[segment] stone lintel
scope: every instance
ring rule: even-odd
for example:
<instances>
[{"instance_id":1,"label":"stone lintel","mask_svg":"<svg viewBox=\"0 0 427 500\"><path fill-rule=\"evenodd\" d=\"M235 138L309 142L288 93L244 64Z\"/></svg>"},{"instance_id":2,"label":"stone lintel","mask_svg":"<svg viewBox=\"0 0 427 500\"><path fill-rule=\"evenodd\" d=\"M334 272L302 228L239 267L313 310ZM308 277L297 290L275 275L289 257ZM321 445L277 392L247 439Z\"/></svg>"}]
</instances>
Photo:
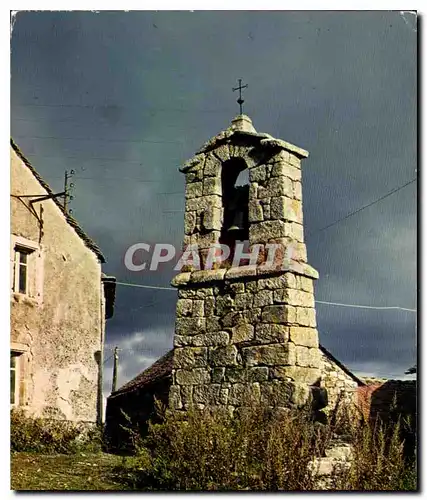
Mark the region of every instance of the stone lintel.
<instances>
[{"instance_id":1,"label":"stone lintel","mask_svg":"<svg viewBox=\"0 0 427 500\"><path fill-rule=\"evenodd\" d=\"M306 150L287 142L280 139L272 138L267 138L260 141L261 146L269 147L280 148L295 154L300 157L306 158L310 155Z\"/></svg>"},{"instance_id":2,"label":"stone lintel","mask_svg":"<svg viewBox=\"0 0 427 500\"><path fill-rule=\"evenodd\" d=\"M292 261L288 267L284 270L264 269L262 265L260 266L251 265L222 269L204 270L180 273L172 279L171 284L174 287L181 288L193 285L211 283L222 281L226 281L231 282L241 280L249 281L265 277L265 278L278 277L286 273L291 273L296 274L314 279L318 279L320 274L311 266L305 263L296 262Z\"/></svg>"}]
</instances>

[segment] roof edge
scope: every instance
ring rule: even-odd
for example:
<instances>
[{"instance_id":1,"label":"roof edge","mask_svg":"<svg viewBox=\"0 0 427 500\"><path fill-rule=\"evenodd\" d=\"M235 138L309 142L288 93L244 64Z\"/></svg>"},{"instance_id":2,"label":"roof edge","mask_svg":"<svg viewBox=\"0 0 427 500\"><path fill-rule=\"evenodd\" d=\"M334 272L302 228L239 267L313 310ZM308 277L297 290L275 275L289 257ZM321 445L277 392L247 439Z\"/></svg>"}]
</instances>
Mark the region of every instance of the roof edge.
<instances>
[{"instance_id":1,"label":"roof edge","mask_svg":"<svg viewBox=\"0 0 427 500\"><path fill-rule=\"evenodd\" d=\"M334 356L333 357L332 353L319 343L319 349L332 361L336 364L360 386L365 386L368 385L364 382L353 373Z\"/></svg>"},{"instance_id":2,"label":"roof edge","mask_svg":"<svg viewBox=\"0 0 427 500\"><path fill-rule=\"evenodd\" d=\"M64 208L56 198L51 198L52 200L60 210L64 216L68 224L74 229L76 233L84 243L98 258L101 263L105 263L106 260L99 247L83 230L76 220L64 210ZM10 142L12 148L20 159L27 167L42 187L44 189L51 195L55 194L48 184L40 175L31 163L26 157L11 137Z\"/></svg>"}]
</instances>

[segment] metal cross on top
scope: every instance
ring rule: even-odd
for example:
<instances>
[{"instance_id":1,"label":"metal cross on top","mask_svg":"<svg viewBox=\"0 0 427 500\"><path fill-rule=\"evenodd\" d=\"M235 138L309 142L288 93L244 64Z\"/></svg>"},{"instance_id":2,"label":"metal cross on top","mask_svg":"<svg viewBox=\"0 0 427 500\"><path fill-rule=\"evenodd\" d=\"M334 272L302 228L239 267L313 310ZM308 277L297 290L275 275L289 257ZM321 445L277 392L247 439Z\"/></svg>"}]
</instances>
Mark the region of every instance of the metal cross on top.
<instances>
[{"instance_id":1,"label":"metal cross on top","mask_svg":"<svg viewBox=\"0 0 427 500\"><path fill-rule=\"evenodd\" d=\"M248 85L247 84L242 86L242 79L239 79L239 86L231 90L235 91L239 90L239 97L237 100L238 105L239 103L240 109L240 114L243 114L242 110L242 106L244 102L244 101L242 98L242 90L248 87Z\"/></svg>"}]
</instances>

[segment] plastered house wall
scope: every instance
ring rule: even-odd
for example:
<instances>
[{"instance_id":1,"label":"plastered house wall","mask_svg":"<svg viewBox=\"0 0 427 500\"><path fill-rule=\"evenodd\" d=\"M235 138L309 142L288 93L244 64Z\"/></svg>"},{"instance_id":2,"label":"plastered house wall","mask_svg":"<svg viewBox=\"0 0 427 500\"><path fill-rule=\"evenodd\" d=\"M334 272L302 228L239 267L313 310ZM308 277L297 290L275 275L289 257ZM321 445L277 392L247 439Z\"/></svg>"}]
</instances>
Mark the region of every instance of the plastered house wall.
<instances>
[{"instance_id":1,"label":"plastered house wall","mask_svg":"<svg viewBox=\"0 0 427 500\"><path fill-rule=\"evenodd\" d=\"M35 416L93 422L97 419L98 397L99 357L103 342L104 330L104 300L101 285L101 264L97 255L90 249L67 221L60 208L51 199L32 204L36 214L32 212L30 198L17 198L18 195L48 195L46 191L15 151L11 148L11 291L10 299L11 313L11 350L18 353L17 380L19 394L18 405ZM12 291L13 271L13 252L16 243L33 248L29 265L29 297ZM41 211L42 227L39 220Z\"/></svg>"}]
</instances>

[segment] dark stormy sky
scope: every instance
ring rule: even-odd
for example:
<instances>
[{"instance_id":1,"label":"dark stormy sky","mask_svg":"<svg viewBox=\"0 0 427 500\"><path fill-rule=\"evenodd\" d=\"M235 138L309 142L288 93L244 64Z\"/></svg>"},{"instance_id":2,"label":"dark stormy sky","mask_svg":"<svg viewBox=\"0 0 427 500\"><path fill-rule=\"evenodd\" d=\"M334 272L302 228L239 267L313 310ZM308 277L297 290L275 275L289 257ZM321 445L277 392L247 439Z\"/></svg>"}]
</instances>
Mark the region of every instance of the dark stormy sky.
<instances>
[{"instance_id":1,"label":"dark stormy sky","mask_svg":"<svg viewBox=\"0 0 427 500\"><path fill-rule=\"evenodd\" d=\"M136 242L180 244L183 232L184 179L177 169L209 138L228 126L238 109L232 88L240 77L249 85L245 95L245 112L252 118L255 128L307 149L311 154L303 164L304 216L309 263L321 273L316 289L316 300L354 304L416 308L416 182L323 232L318 229L375 200L416 177L416 21L414 15L395 12L220 12L21 12L15 18L11 41L11 134L42 176L57 190L62 190L64 171L75 169L73 214L106 255L104 270L122 282L167 287L174 272L168 265L155 272L129 272L122 261L127 248ZM400 378L416 357L416 316L413 312L350 308L318 304L317 315L321 343L355 372ZM176 292L118 286L115 317L107 323L106 359L114 345L121 347L119 386L145 368L172 346ZM111 359L106 362L106 393L111 385Z\"/></svg>"}]
</instances>

